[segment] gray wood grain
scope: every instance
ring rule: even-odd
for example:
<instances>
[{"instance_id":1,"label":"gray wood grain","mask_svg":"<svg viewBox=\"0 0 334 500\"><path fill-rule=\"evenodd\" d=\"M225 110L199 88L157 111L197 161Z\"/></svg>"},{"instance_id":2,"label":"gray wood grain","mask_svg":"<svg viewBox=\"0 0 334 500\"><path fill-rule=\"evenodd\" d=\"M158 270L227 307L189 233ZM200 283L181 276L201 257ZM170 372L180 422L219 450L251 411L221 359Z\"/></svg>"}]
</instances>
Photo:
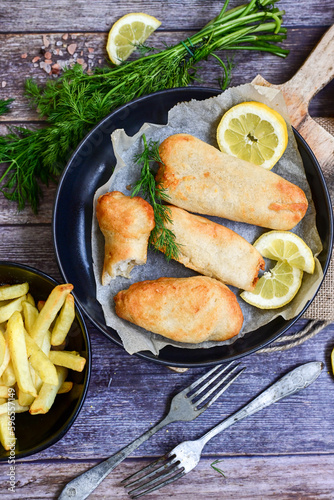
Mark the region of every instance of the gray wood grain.
<instances>
[{"instance_id":1,"label":"gray wood grain","mask_svg":"<svg viewBox=\"0 0 334 500\"><path fill-rule=\"evenodd\" d=\"M111 3L105 0L97 0L90 2L79 0L70 3L66 0L57 0L47 4L41 0L32 0L28 2L23 0L5 2L2 8L2 15L0 19L0 32L13 33L27 31L27 19L32 30L38 32L48 31L53 32L62 30L106 32L117 19L123 15L132 12L144 12L158 18L162 23L161 30L179 29L186 30L199 29L217 15L224 4L222 0L210 1L196 0L186 3L175 0L133 0L129 3L122 0L115 0ZM286 10L285 25L292 26L306 25L315 26L329 26L333 21L333 6L331 0L312 2L305 0L282 0L278 5L279 9ZM241 4L240 0L230 0L229 9Z\"/></svg>"},{"instance_id":2,"label":"gray wood grain","mask_svg":"<svg viewBox=\"0 0 334 500\"><path fill-rule=\"evenodd\" d=\"M212 469L213 457L202 459L196 469L180 480L147 496L152 500L164 500L171 498L186 500L198 499L203 500L236 500L272 499L277 500L305 499L330 500L333 496L333 485L330 472L334 467L334 455L311 456L255 457L226 457L217 465L224 473L225 477ZM81 462L66 462L54 461L17 464L16 471L18 482L15 498L40 499L55 499L66 483L96 463L85 459ZM128 494L120 484L123 479L149 463L149 459L143 460L127 460L116 468L101 484L89 498L93 500L111 499L128 500ZM15 497L5 489L7 479L2 468L0 466L0 476L2 487L1 498L5 500Z\"/></svg>"},{"instance_id":3,"label":"gray wood grain","mask_svg":"<svg viewBox=\"0 0 334 500\"><path fill-rule=\"evenodd\" d=\"M139 448L102 483L90 498L128 498L118 481L185 439L196 438L241 406L290 369L304 362L318 359L326 365L319 379L306 390L282 401L234 426L211 441L204 450L204 455L198 467L184 479L149 497L153 499L178 498L187 499L229 499L333 499L334 436L333 385L329 355L334 345L334 325L330 325L311 340L291 350L269 354L256 353L241 360L247 369L243 377L211 408L191 424L176 423L163 430ZM62 439L52 447L17 464L16 493L7 491L8 464L0 463L1 498L13 500L24 498L39 499L56 498L67 481L121 448L149 428L164 415L169 398L206 369L192 369L180 374L160 365L130 355L107 339L87 321L92 344L93 358L92 376L86 401L74 425ZM18 124L35 128L45 125L23 96L24 82L27 77L33 77L43 84L49 77L38 64L46 58L41 52L44 34L49 36L53 49L60 48L64 55L51 54L53 62L71 59L66 46L75 42L77 55L91 66L104 64L106 58L105 45L109 28L116 19L127 12L142 11L156 16L163 22L161 28L149 38L149 43L162 50L164 43L173 44L186 38L217 14L223 2L198 0L180 3L174 0L116 1L111 3L103 0L93 2L58 0L46 4L40 0L2 2L0 20L0 98L16 97L10 114L0 118L0 134L4 134L7 125ZM292 51L285 61L266 53L235 52L232 86L250 82L259 73L271 83L281 83L291 78L333 20L332 0L282 0L277 6L286 10L285 23L289 28L288 38L283 45ZM38 215L34 215L28 206L21 212L0 194L0 259L21 262L40 269L61 280L53 249L51 223L56 186L43 187L44 196ZM313 99L310 109L312 117L334 117L333 81ZM195 85L217 88L221 71L213 59L200 63L199 74L203 80ZM219 465L226 475L225 479L209 466L216 459L224 459ZM307 321L302 319L291 329L291 334L303 327ZM230 7L240 4L239 0L231 0Z\"/></svg>"},{"instance_id":4,"label":"gray wood grain","mask_svg":"<svg viewBox=\"0 0 334 500\"><path fill-rule=\"evenodd\" d=\"M333 345L333 329L332 325L309 341L294 349L281 353L251 355L242 360L242 366L246 366L246 371L219 401L192 423L175 423L155 435L131 455L137 457L160 456L184 439L195 439L242 406L286 372L302 363L314 360L325 362L325 367L319 379L307 389L276 404L232 427L212 440L204 450L204 456L285 455L322 453L334 453L332 397L333 377L330 372L330 352ZM129 355L121 348L111 342L93 328L89 326L93 355L92 377L87 397L82 410L74 424L62 440L43 452L27 458L23 462L39 460L86 459L100 460L114 453L151 427L164 416L170 397L204 373L206 368L189 370L181 375L163 366ZM301 327L304 322L300 322L292 331Z\"/></svg>"},{"instance_id":5,"label":"gray wood grain","mask_svg":"<svg viewBox=\"0 0 334 500\"><path fill-rule=\"evenodd\" d=\"M16 97L15 101L11 107L11 113L0 118L0 122L27 121L37 121L42 120L23 95L25 79L31 77L44 84L48 78L52 78L38 65L46 58L39 52L44 41L41 34L0 35L1 59L1 69L0 86L4 81L6 86L0 89L2 98ZM314 28L302 28L290 29L288 38L283 45L292 51L286 59L282 59L267 53L253 53L251 58L248 51L220 52L223 58L230 57L234 65L232 76L231 85L236 85L248 83L259 73L271 83L282 83L292 77L302 64L326 30L325 26ZM55 48L58 41L65 45L76 42L77 48L77 53L85 62L96 66L104 65L107 58L105 49L106 35L102 33L83 33L77 34L74 40L69 39L64 42L61 32L53 34L50 38ZM198 76L200 80L193 85L219 88L219 80L222 76L222 70L214 59L209 59L198 64ZM315 97L310 106L310 112L312 116L334 116L334 103L332 97L334 89L333 81ZM170 33L155 33L149 38L149 43L161 50L165 44L173 44L187 38L190 34L182 31ZM60 60L68 61L72 58L65 47L60 47L63 52L62 56L52 55L53 62ZM39 61L33 63L34 57L41 57ZM27 58L22 58L21 54L27 54ZM94 49L93 53L87 49ZM93 59L87 57L94 55Z\"/></svg>"}]
</instances>

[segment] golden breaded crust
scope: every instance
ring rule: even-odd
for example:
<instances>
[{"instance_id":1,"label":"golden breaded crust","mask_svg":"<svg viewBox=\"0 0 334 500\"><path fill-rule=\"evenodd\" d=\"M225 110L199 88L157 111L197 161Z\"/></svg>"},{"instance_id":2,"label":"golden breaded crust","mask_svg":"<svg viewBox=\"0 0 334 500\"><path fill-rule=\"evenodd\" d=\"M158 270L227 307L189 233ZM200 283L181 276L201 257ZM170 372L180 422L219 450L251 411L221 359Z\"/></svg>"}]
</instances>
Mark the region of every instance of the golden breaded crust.
<instances>
[{"instance_id":1,"label":"golden breaded crust","mask_svg":"<svg viewBox=\"0 0 334 500\"><path fill-rule=\"evenodd\" d=\"M171 204L196 213L212 215L273 229L284 230L292 229L305 215L308 205L305 194L300 188L272 172L224 153L200 140L188 134L176 134L165 139L159 147L159 151L162 162L156 177L157 183L165 189Z\"/></svg>"},{"instance_id":2,"label":"golden breaded crust","mask_svg":"<svg viewBox=\"0 0 334 500\"><path fill-rule=\"evenodd\" d=\"M133 284L126 290L121 291L114 297L116 312L118 316L141 327L175 341L187 343L200 343L208 340L221 341L231 338L240 332L243 322L243 317L241 309L233 292L221 282L205 276L197 276L186 278L170 278L164 277L156 280L139 282Z\"/></svg>"},{"instance_id":3,"label":"golden breaded crust","mask_svg":"<svg viewBox=\"0 0 334 500\"><path fill-rule=\"evenodd\" d=\"M96 214L99 226L105 238L105 255L102 276L102 285L108 285L112 279L119 275L127 277L135 265L141 265L146 263L148 241L151 231L155 225L153 209L149 203L140 197L135 197L125 196L122 192L114 191L100 196L97 201L96 210Z\"/></svg>"},{"instance_id":4,"label":"golden breaded crust","mask_svg":"<svg viewBox=\"0 0 334 500\"><path fill-rule=\"evenodd\" d=\"M265 262L258 251L242 237L232 230L203 217L192 214L180 208L169 206L171 223L165 223L166 227L174 233L176 242L179 248L178 261L187 267L196 271L201 274L217 279L225 283L245 290L253 291L257 282L259 269L265 269Z\"/></svg>"}]
</instances>

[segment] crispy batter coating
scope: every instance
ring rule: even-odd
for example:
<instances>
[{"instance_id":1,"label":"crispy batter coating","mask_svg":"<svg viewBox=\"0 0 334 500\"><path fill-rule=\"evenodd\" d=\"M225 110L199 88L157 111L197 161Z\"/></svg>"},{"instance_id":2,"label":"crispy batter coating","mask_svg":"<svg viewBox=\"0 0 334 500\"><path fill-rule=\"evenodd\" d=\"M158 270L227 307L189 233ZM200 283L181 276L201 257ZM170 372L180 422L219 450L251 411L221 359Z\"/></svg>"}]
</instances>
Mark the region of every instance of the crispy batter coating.
<instances>
[{"instance_id":1,"label":"crispy batter coating","mask_svg":"<svg viewBox=\"0 0 334 500\"><path fill-rule=\"evenodd\" d=\"M126 196L120 192L116 191L101 195L98 199L96 207L96 214L99 226L105 238L105 253L103 270L102 275L102 284L107 285L117 276L129 277L131 271L135 265L141 265L146 263L148 241L151 231L155 226L153 209L149 203L140 197L134 197Z\"/></svg>"},{"instance_id":2,"label":"crispy batter coating","mask_svg":"<svg viewBox=\"0 0 334 500\"><path fill-rule=\"evenodd\" d=\"M150 331L164 336L175 341L187 343L200 343L208 340L221 341L228 339L238 334L242 327L243 317L241 309L234 294L229 288L219 281L205 276L197 276L186 278L169 278L165 277L155 280L134 283L126 290L120 291L114 298L117 315L122 318Z\"/></svg>"},{"instance_id":3,"label":"crispy batter coating","mask_svg":"<svg viewBox=\"0 0 334 500\"><path fill-rule=\"evenodd\" d=\"M288 230L293 228L305 215L308 205L307 199L302 189L272 172L247 162L223 153L214 147L188 134L175 134L164 140L159 148L162 163L157 174L156 181L166 190L170 203L184 209L197 213L217 216L236 221L244 222L263 227L281 230Z\"/></svg>"}]
</instances>

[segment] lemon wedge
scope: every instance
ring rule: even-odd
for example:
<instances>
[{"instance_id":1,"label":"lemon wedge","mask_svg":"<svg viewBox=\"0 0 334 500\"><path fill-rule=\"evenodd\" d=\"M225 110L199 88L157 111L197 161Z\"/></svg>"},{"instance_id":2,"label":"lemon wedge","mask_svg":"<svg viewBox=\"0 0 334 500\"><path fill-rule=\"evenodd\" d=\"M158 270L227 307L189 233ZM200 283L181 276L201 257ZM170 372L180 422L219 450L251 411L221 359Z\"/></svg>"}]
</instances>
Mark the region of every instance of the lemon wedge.
<instances>
[{"instance_id":1,"label":"lemon wedge","mask_svg":"<svg viewBox=\"0 0 334 500\"><path fill-rule=\"evenodd\" d=\"M261 102L250 101L241 103L229 109L223 116L217 128L217 139L218 145L221 151L260 166L268 170L272 168L283 154L288 144L288 135L286 123L282 116L276 111Z\"/></svg>"},{"instance_id":2,"label":"lemon wedge","mask_svg":"<svg viewBox=\"0 0 334 500\"><path fill-rule=\"evenodd\" d=\"M315 265L315 261L311 250L305 242L297 235L288 231L270 231L260 236L255 242L253 246L257 249L262 256L272 260L281 261L285 261L294 267L311 274L314 272Z\"/></svg>"},{"instance_id":3,"label":"lemon wedge","mask_svg":"<svg viewBox=\"0 0 334 500\"><path fill-rule=\"evenodd\" d=\"M300 269L293 267L286 262L278 262L273 269L265 273L258 281L255 288L252 292L245 291L241 293L242 299L254 306L261 309L274 309L282 307L289 303L294 297L298 291L301 285L303 273Z\"/></svg>"},{"instance_id":4,"label":"lemon wedge","mask_svg":"<svg viewBox=\"0 0 334 500\"><path fill-rule=\"evenodd\" d=\"M115 65L118 65L125 61L136 48L140 44L144 43L151 33L157 29L162 23L154 17L144 13L131 13L125 15L115 22L110 31L108 37L106 49L110 59Z\"/></svg>"}]
</instances>

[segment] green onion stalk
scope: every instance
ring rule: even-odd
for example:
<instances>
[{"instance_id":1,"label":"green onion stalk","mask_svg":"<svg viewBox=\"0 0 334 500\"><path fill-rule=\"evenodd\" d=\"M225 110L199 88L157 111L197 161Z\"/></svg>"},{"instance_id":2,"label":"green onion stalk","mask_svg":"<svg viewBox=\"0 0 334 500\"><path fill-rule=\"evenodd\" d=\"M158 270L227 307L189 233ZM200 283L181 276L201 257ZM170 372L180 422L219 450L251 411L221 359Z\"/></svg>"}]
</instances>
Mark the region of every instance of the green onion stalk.
<instances>
[{"instance_id":1,"label":"green onion stalk","mask_svg":"<svg viewBox=\"0 0 334 500\"><path fill-rule=\"evenodd\" d=\"M197 80L195 64L211 55L217 60L223 69L226 88L229 75L229 67L215 52L223 50L254 50L267 52L285 58L289 51L277 45L286 38L286 29L281 26L284 12L275 7L277 0L252 0L247 4L227 10L229 0L226 0L218 16L197 33L174 46L166 48L159 52L151 52L135 60L112 67L96 68L93 74L87 75L79 64L67 70L57 80L50 79L44 86L40 86L30 78L26 83L26 95L48 125L44 128L34 131L16 126L8 135L0 137L0 163L6 163L6 168L0 179L0 190L7 198L16 202L20 210L28 203L37 212L41 196L41 183L47 184L51 181L56 181L63 169L71 153L90 129L116 108L138 97L161 90L177 87L184 87Z\"/></svg>"}]
</instances>

